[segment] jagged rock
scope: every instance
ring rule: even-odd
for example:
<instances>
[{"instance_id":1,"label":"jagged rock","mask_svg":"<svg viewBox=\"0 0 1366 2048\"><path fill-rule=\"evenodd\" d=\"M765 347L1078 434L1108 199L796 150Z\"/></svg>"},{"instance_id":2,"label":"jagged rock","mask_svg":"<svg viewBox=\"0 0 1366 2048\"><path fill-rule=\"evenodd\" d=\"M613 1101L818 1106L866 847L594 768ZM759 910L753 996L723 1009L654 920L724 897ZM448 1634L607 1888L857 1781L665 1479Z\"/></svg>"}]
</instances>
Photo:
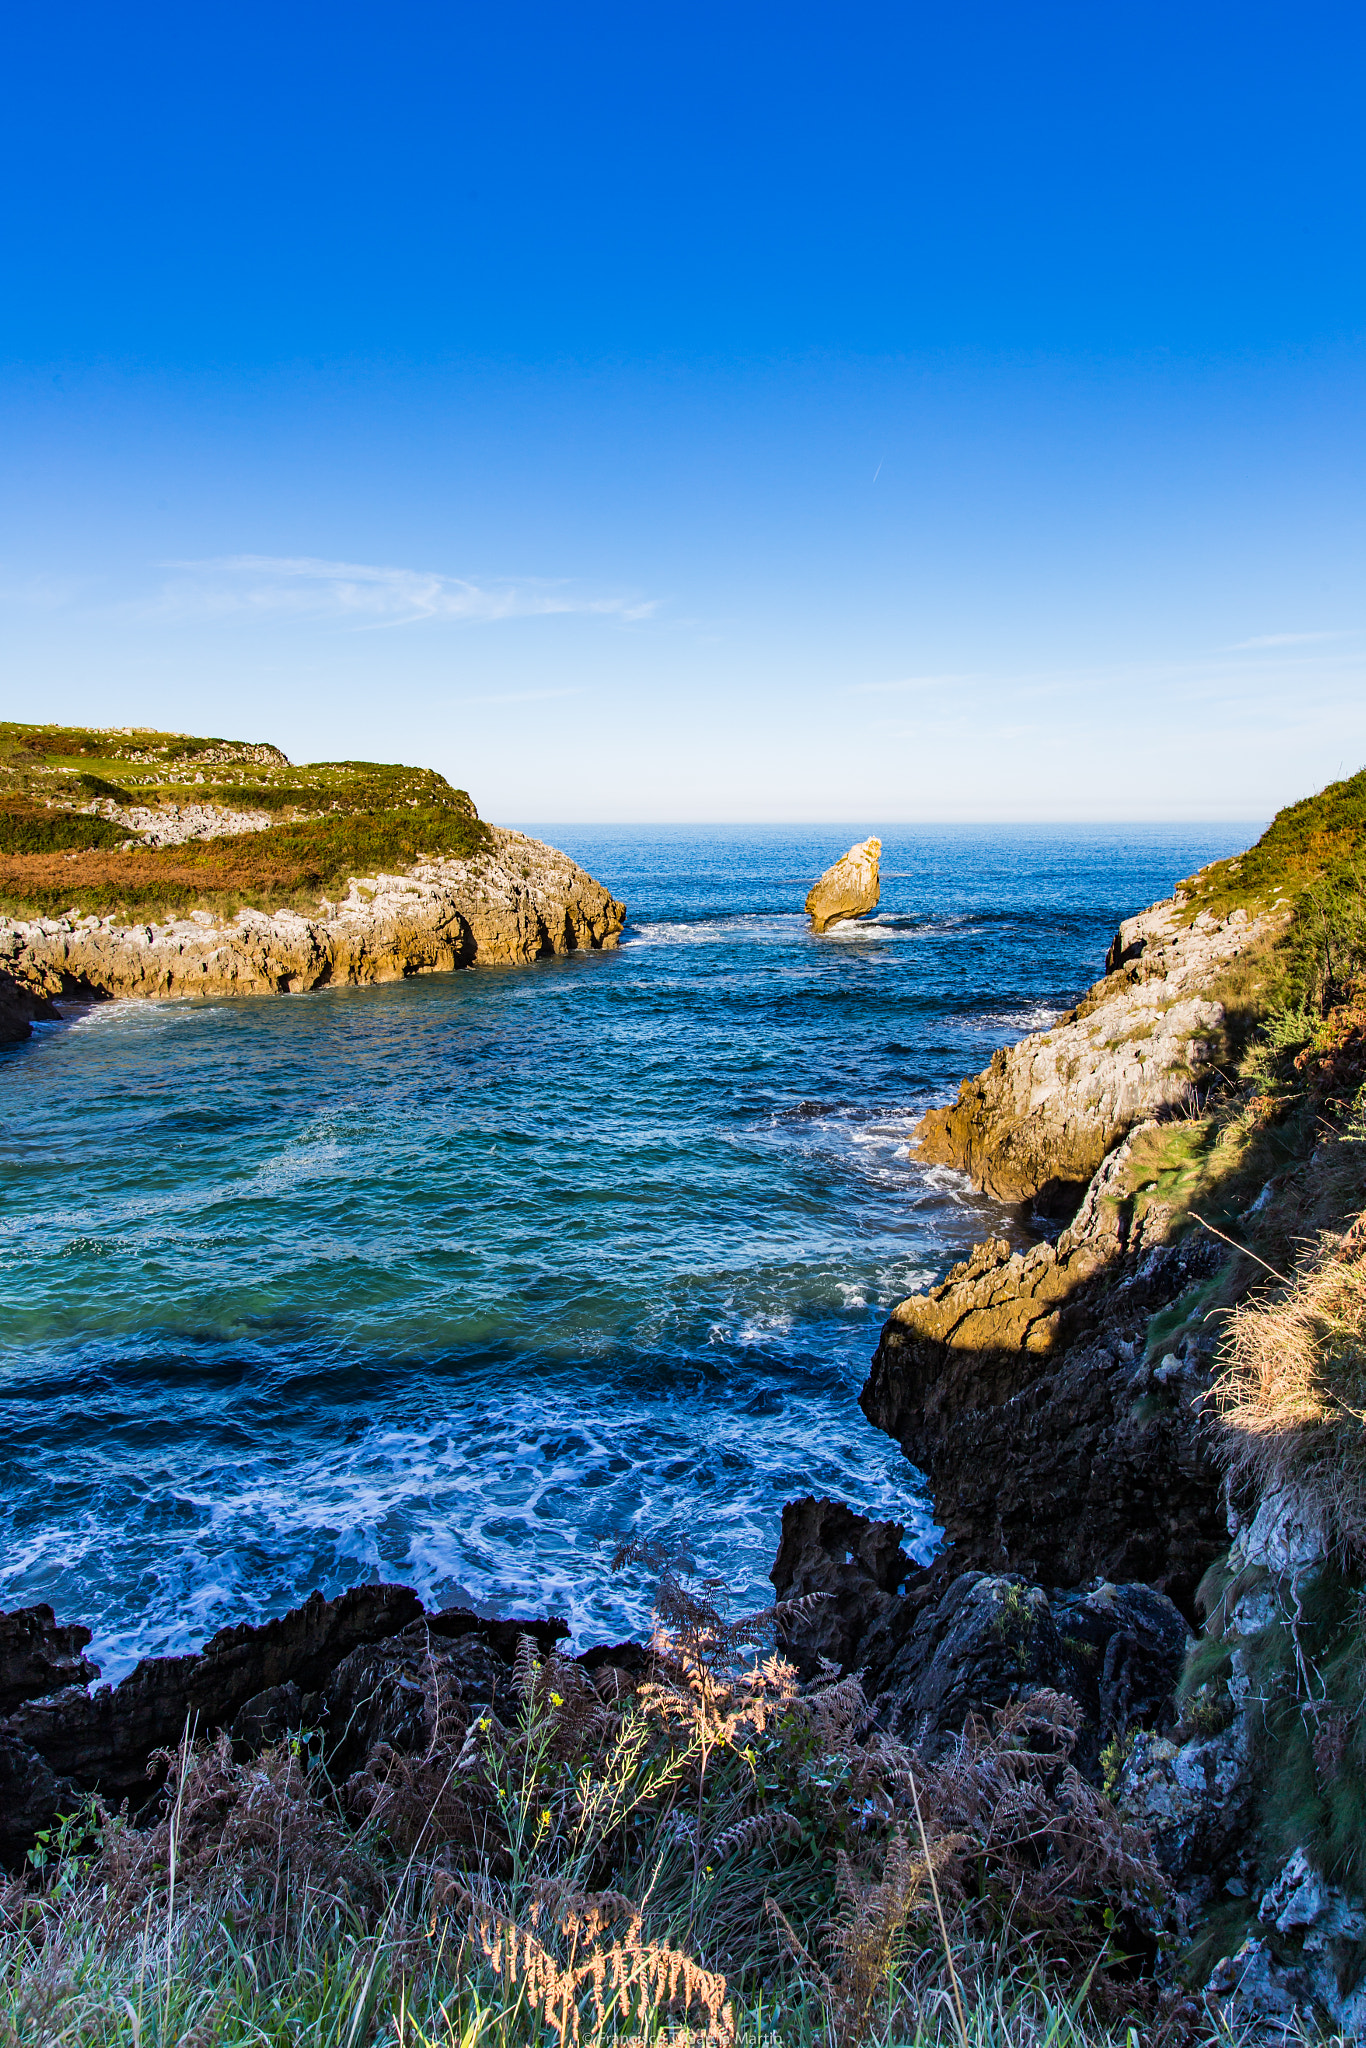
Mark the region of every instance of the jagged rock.
<instances>
[{"instance_id":1,"label":"jagged rock","mask_svg":"<svg viewBox=\"0 0 1366 2048\"><path fill-rule=\"evenodd\" d=\"M329 1602L316 1592L303 1606L260 1626L243 1624L221 1630L198 1654L144 1659L118 1686L100 1686L91 1694L73 1686L19 1706L2 1727L41 1754L57 1774L115 1801L129 1796L137 1805L148 1796L147 1761L155 1749L176 1745L187 1725L201 1736L230 1725L246 1703L267 1690L293 1683L303 1692L316 1692L341 1659L358 1645L397 1633L423 1612L416 1595L409 1588L381 1585L356 1588Z\"/></svg>"},{"instance_id":2,"label":"jagged rock","mask_svg":"<svg viewBox=\"0 0 1366 2048\"><path fill-rule=\"evenodd\" d=\"M880 900L879 870L881 841L874 836L855 846L821 876L808 893L804 908L811 917L813 930L821 934L838 922L856 918L875 908Z\"/></svg>"},{"instance_id":3,"label":"jagged rock","mask_svg":"<svg viewBox=\"0 0 1366 2048\"><path fill-rule=\"evenodd\" d=\"M1101 1583L1084 1594L1053 1594L1016 1576L967 1572L954 1577L940 1597L920 1611L888 1664L877 1673L880 1717L929 1757L940 1753L961 1731L970 1712L986 1717L991 1710L1042 1688L1071 1696L1083 1711L1074 1760L1084 1773L1098 1776L1104 1745L1143 1727L1170 1725L1174 1717L1173 1697L1190 1639L1183 1617L1170 1601L1147 1585Z\"/></svg>"},{"instance_id":4,"label":"jagged rock","mask_svg":"<svg viewBox=\"0 0 1366 2048\"><path fill-rule=\"evenodd\" d=\"M433 1635L453 1640L460 1637L479 1636L508 1665L514 1661L522 1636L529 1637L541 1657L548 1656L571 1631L561 1618L520 1617L488 1618L462 1608L450 1608L425 1616L425 1624Z\"/></svg>"},{"instance_id":5,"label":"jagged rock","mask_svg":"<svg viewBox=\"0 0 1366 2048\"><path fill-rule=\"evenodd\" d=\"M292 1680L283 1684L268 1687L245 1702L233 1718L229 1732L237 1749L249 1755L255 1754L303 1727L309 1699Z\"/></svg>"},{"instance_id":6,"label":"jagged rock","mask_svg":"<svg viewBox=\"0 0 1366 2048\"><path fill-rule=\"evenodd\" d=\"M1107 960L1107 975L1055 1025L996 1052L987 1070L962 1084L955 1104L929 1111L917 1129L921 1159L960 1167L983 1190L1009 1203L1030 1200L1049 1213L1067 1214L1110 1149L1140 1121L1188 1100L1193 1086L1225 1056L1226 1008L1216 992L1219 976L1241 954L1266 943L1284 916L1250 919L1241 908L1220 923L1204 911L1189 925L1181 924L1181 899L1172 899L1125 922Z\"/></svg>"},{"instance_id":7,"label":"jagged rock","mask_svg":"<svg viewBox=\"0 0 1366 2048\"><path fill-rule=\"evenodd\" d=\"M381 1742L394 1752L411 1752L431 1740L437 1715L458 1738L467 1726L469 1711L503 1708L512 1689L512 1663L478 1633L466 1633L451 1639L435 1634L425 1621L410 1625L397 1637L353 1651L334 1671L322 1692L318 1713L329 1767L337 1779L351 1775Z\"/></svg>"},{"instance_id":8,"label":"jagged rock","mask_svg":"<svg viewBox=\"0 0 1366 2048\"><path fill-rule=\"evenodd\" d=\"M1062 1659L1061 1645L1045 1591L1014 1578L967 1572L954 1580L941 1600L923 1612L883 1677L879 1708L892 1730L930 1760L941 1754L962 1730L969 1713L981 1713L1054 1684Z\"/></svg>"},{"instance_id":9,"label":"jagged rock","mask_svg":"<svg viewBox=\"0 0 1366 2048\"><path fill-rule=\"evenodd\" d=\"M0 971L0 1046L22 1042L31 1037L31 1029L33 1021L57 1019L59 1012L46 997L18 981L8 973Z\"/></svg>"},{"instance_id":10,"label":"jagged rock","mask_svg":"<svg viewBox=\"0 0 1366 2048\"><path fill-rule=\"evenodd\" d=\"M42 1603L0 1614L0 1718L11 1713L22 1702L70 1685L84 1686L98 1678L100 1667L82 1654L91 1637L90 1629L79 1623L57 1624L52 1606Z\"/></svg>"},{"instance_id":11,"label":"jagged rock","mask_svg":"<svg viewBox=\"0 0 1366 2048\"><path fill-rule=\"evenodd\" d=\"M1150 1584L1188 1606L1204 1569L1225 1549L1223 1498L1211 1426L1197 1404L1207 1383L1203 1354L1188 1346L1161 1382L1141 1363L1149 1316L1217 1268L1223 1253L1213 1240L1160 1242L1161 1222L1151 1212L1134 1227L1125 1178L1128 1140L1096 1174L1075 1221L1052 1243L1014 1253L1003 1239L981 1245L938 1286L899 1304L886 1324L860 1402L870 1420L893 1436L929 1478L937 1516L961 1563L1071 1587L1094 1577Z\"/></svg>"},{"instance_id":12,"label":"jagged rock","mask_svg":"<svg viewBox=\"0 0 1366 2048\"><path fill-rule=\"evenodd\" d=\"M1245 2034L1251 2027L1281 2037L1286 2024L1300 2015L1309 2020L1327 2018L1346 2040L1359 2039L1366 2030L1366 1982L1360 1965L1366 1932L1366 1905L1317 1873L1302 1848L1297 1848L1259 1902L1257 1917L1263 1932L1246 1940L1236 1954L1217 1964L1207 1986L1227 2025Z\"/></svg>"},{"instance_id":13,"label":"jagged rock","mask_svg":"<svg viewBox=\"0 0 1366 2048\"><path fill-rule=\"evenodd\" d=\"M253 1753L301 1726L322 1724L327 1741L340 1746L354 1717L372 1714L369 1742L385 1738L396 1748L422 1695L423 1671L439 1670L452 1697L489 1705L497 1685L506 1685L521 1636L529 1636L543 1656L569 1631L559 1618L486 1619L461 1608L426 1616L414 1591L402 1586L357 1587L330 1601L317 1592L299 1608L262 1625L241 1624L219 1631L199 1654L145 1659L118 1685L88 1692L74 1682L40 1697L21 1695L0 1732L21 1759L31 1753L72 1793L98 1789L111 1804L126 1798L137 1808L146 1802L159 1771L147 1769L155 1751L177 1745L186 1729L198 1737L227 1729L240 1752ZM0 1618L23 1626L11 1631L16 1642L36 1640L48 1646L21 1667L33 1676L98 1672L75 1654L90 1635L83 1628L52 1629L50 1608ZM33 1798L46 1795L44 1778Z\"/></svg>"},{"instance_id":14,"label":"jagged rock","mask_svg":"<svg viewBox=\"0 0 1366 2048\"><path fill-rule=\"evenodd\" d=\"M65 1803L76 1804L76 1788L64 1785L43 1758L29 1746L0 1728L0 1867L20 1868L38 1832L52 1825Z\"/></svg>"},{"instance_id":15,"label":"jagged rock","mask_svg":"<svg viewBox=\"0 0 1366 2048\"><path fill-rule=\"evenodd\" d=\"M1080 1702L1100 1746L1136 1727L1163 1728L1175 1720L1174 1694L1193 1638L1183 1615L1170 1599L1147 1584L1101 1582L1084 1593L1057 1591L1050 1602L1065 1659L1056 1684Z\"/></svg>"},{"instance_id":16,"label":"jagged rock","mask_svg":"<svg viewBox=\"0 0 1366 2048\"><path fill-rule=\"evenodd\" d=\"M918 1567L900 1547L904 1529L898 1522L869 1520L839 1501L809 1497L784 1505L779 1548L770 1575L779 1602L817 1593L825 1596L813 1612L785 1629L780 1644L805 1676L814 1674L822 1656L849 1672L866 1661L862 1653L874 1631L887 1620Z\"/></svg>"},{"instance_id":17,"label":"jagged rock","mask_svg":"<svg viewBox=\"0 0 1366 2048\"><path fill-rule=\"evenodd\" d=\"M96 917L0 921L0 966L38 996L155 996L295 993L329 983L369 984L478 964L523 964L543 956L616 946L625 920L625 907L566 856L517 832L492 827L493 850L469 860L436 859L417 863L409 874L354 878L347 899L311 914L242 910L230 921L202 912L156 925L127 927Z\"/></svg>"},{"instance_id":18,"label":"jagged rock","mask_svg":"<svg viewBox=\"0 0 1366 2048\"><path fill-rule=\"evenodd\" d=\"M837 1501L806 1498L785 1507L780 1548L770 1575L779 1600L815 1592L826 1595L811 1615L787 1631L782 1647L809 1674L824 1655L846 1672L858 1671L885 1724L932 1756L959 1734L969 1713L983 1714L1040 1687L1071 1694L1083 1711L1075 1756L1080 1769L1097 1775L1103 1745L1137 1727L1165 1727L1174 1720L1173 1696L1191 1640L1183 1615L1168 1598L1148 1585L1098 1582L1085 1591L1048 1591L1018 1576L955 1570L952 1555L920 1569L899 1549L900 1525L861 1517Z\"/></svg>"},{"instance_id":19,"label":"jagged rock","mask_svg":"<svg viewBox=\"0 0 1366 2048\"><path fill-rule=\"evenodd\" d=\"M1123 1816L1148 1832L1158 1864L1177 1882L1219 1868L1246 1831L1251 1793L1249 1725L1241 1716L1221 1730L1180 1742L1158 1732L1139 1733L1123 1765L1115 1800Z\"/></svg>"}]
</instances>

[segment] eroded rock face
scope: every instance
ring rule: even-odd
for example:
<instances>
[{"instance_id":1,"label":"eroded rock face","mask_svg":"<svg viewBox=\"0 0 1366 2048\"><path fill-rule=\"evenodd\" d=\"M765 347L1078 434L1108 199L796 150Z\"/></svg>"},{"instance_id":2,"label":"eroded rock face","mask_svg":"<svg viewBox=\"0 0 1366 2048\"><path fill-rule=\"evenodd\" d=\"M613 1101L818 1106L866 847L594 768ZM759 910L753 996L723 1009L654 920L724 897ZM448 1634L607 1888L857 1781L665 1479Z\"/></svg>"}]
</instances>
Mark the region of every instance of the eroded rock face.
<instances>
[{"instance_id":1,"label":"eroded rock face","mask_svg":"<svg viewBox=\"0 0 1366 2048\"><path fill-rule=\"evenodd\" d=\"M0 1716L8 1715L23 1702L71 1685L83 1686L99 1678L99 1666L82 1654L91 1639L91 1631L82 1624L57 1624L52 1607L44 1603L0 1614Z\"/></svg>"},{"instance_id":2,"label":"eroded rock face","mask_svg":"<svg viewBox=\"0 0 1366 2048\"><path fill-rule=\"evenodd\" d=\"M57 1774L115 1800L130 1796L137 1803L148 1795L147 1760L153 1750L178 1743L188 1722L202 1735L230 1725L241 1706L266 1690L292 1682L305 1692L316 1690L345 1655L361 1644L394 1634L423 1613L416 1594L404 1587L382 1585L357 1588L329 1601L316 1592L303 1606L260 1626L243 1624L219 1631L198 1654L143 1659L118 1685L87 1692L73 1685L18 1706L2 1726L41 1755Z\"/></svg>"},{"instance_id":3,"label":"eroded rock face","mask_svg":"<svg viewBox=\"0 0 1366 2048\"><path fill-rule=\"evenodd\" d=\"M1198 1405L1209 1384L1208 1356L1189 1343L1154 1370L1143 1362L1149 1316L1219 1266L1221 1251L1212 1240L1162 1242L1163 1218L1156 1212L1133 1226L1126 1191L1127 1147L1121 1146L1096 1175L1075 1222L1053 1243L1013 1253L1004 1239L978 1246L940 1285L900 1303L886 1324L860 1402L870 1420L893 1435L930 1480L936 1513L959 1560L986 1571L1015 1571L1050 1585L1075 1586L1097 1574L1114 1581L1146 1581L1189 1607L1200 1576L1226 1546L1221 1482L1211 1426Z\"/></svg>"},{"instance_id":4,"label":"eroded rock face","mask_svg":"<svg viewBox=\"0 0 1366 2048\"><path fill-rule=\"evenodd\" d=\"M1033 1200L1056 1213L1067 1213L1110 1150L1137 1123L1186 1100L1224 1054L1225 1007L1208 992L1222 971L1276 928L1276 918L1251 919L1240 909L1221 922L1202 912L1189 927L1180 925L1180 899L1171 899L1124 923L1107 957L1107 972L1077 1007L1052 1026L996 1053L986 1071L963 1083L955 1104L929 1111L917 1129L922 1159L964 1169L979 1188L1005 1202Z\"/></svg>"},{"instance_id":5,"label":"eroded rock face","mask_svg":"<svg viewBox=\"0 0 1366 2048\"><path fill-rule=\"evenodd\" d=\"M838 922L858 917L874 909L880 900L879 872L881 841L874 836L858 844L823 874L808 893L804 908L811 917L813 930L821 934Z\"/></svg>"},{"instance_id":6,"label":"eroded rock face","mask_svg":"<svg viewBox=\"0 0 1366 2048\"><path fill-rule=\"evenodd\" d=\"M34 1021L55 1019L59 1014L49 999L17 980L9 973L0 970L0 1046L23 1042L31 1036L31 1028Z\"/></svg>"},{"instance_id":7,"label":"eroded rock face","mask_svg":"<svg viewBox=\"0 0 1366 2048\"><path fill-rule=\"evenodd\" d=\"M525 964L542 956L615 947L625 922L625 907L565 855L518 833L493 827L494 850L471 860L431 860L404 874L355 878L345 900L312 913L241 911L228 923L203 912L153 925L127 927L96 918L0 920L0 969L38 997L249 995L298 992L330 983L366 984L473 965Z\"/></svg>"},{"instance_id":8,"label":"eroded rock face","mask_svg":"<svg viewBox=\"0 0 1366 2048\"><path fill-rule=\"evenodd\" d=\"M780 1546L770 1576L779 1602L817 1593L824 1596L814 1611L785 1633L782 1647L806 1676L815 1673L823 1656L847 1671L864 1666L869 1639L893 1612L918 1566L901 1548L902 1524L870 1520L837 1500L807 1497L783 1506Z\"/></svg>"}]
</instances>

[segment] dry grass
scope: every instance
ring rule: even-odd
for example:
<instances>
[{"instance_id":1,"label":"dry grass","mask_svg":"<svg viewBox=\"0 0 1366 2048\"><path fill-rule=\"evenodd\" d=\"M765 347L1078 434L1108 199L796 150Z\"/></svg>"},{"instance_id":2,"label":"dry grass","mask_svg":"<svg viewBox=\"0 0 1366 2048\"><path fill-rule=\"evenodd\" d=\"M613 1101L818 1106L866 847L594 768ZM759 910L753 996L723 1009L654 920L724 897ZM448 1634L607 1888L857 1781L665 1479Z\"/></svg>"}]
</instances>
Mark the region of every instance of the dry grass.
<instances>
[{"instance_id":1,"label":"dry grass","mask_svg":"<svg viewBox=\"0 0 1366 2048\"><path fill-rule=\"evenodd\" d=\"M1320 1520L1344 1562L1366 1560L1366 1216L1363 1212L1342 1232L1322 1232L1290 1285L1250 1299L1228 1317L1216 1398L1225 1429L1224 1448L1234 1482L1256 1496L1291 1488L1310 1514Z\"/></svg>"},{"instance_id":2,"label":"dry grass","mask_svg":"<svg viewBox=\"0 0 1366 2048\"><path fill-rule=\"evenodd\" d=\"M307 1740L286 1741L242 1762L225 1739L170 1754L157 1822L139 1830L95 1805L46 1844L40 1866L0 1903L0 2048L206 2047L216 2042L516 2048L553 2039L566 2048L671 2038L855 2048L867 2040L939 2039L946 2022L960 2048L998 2037L1005 2011L1060 2012L1058 1986L1087 2006L1074 2034L1104 2033L1096 2014L1124 2010L1146 2029L1158 2011L1154 1989L1109 1968L1123 1899L1157 1901L1161 1882L1107 1803L1070 1765L1075 1721L1051 1694L969 1727L955 1753L929 1767L877 1728L857 1681L829 1673L805 1685L770 1646L782 1609L732 1616L725 1588L662 1566L651 1667L639 1680L611 1667L595 1675L523 1641L508 1694L492 1709L470 1705L432 1654L421 1739L406 1753L376 1743L361 1770L335 1785Z\"/></svg>"}]
</instances>

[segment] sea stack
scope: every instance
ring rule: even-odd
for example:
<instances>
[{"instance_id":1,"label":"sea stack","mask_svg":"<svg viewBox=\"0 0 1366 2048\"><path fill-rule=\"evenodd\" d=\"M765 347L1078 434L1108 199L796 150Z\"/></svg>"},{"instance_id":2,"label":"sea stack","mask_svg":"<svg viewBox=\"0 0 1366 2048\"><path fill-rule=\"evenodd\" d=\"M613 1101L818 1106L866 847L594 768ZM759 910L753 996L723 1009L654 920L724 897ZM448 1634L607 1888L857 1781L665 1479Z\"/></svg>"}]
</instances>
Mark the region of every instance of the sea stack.
<instances>
[{"instance_id":1,"label":"sea stack","mask_svg":"<svg viewBox=\"0 0 1366 2048\"><path fill-rule=\"evenodd\" d=\"M879 870L881 843L877 837L871 837L855 846L823 874L808 893L804 908L811 917L813 931L821 934L838 922L859 917L874 909L880 900Z\"/></svg>"}]
</instances>

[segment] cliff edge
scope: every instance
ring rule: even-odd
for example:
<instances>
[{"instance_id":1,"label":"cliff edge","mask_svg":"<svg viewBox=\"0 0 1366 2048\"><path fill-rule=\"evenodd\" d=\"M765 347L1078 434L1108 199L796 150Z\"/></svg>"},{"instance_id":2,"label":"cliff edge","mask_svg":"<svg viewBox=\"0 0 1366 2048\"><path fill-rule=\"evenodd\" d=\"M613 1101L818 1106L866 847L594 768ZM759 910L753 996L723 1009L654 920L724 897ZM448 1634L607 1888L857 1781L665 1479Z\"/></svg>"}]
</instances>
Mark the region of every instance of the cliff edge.
<instances>
[{"instance_id":1,"label":"cliff edge","mask_svg":"<svg viewBox=\"0 0 1366 2048\"><path fill-rule=\"evenodd\" d=\"M898 1530L808 1501L785 1516L784 1598L829 1589L842 1603L826 1655L871 1670L900 1725L944 1741L964 1730L966 1715L1050 1686L1071 1696L1096 1729L1088 1764L1126 1822L1143 1829L1178 1900L1179 1970L1224 2022L1280 2027L1312 2015L1356 2039L1366 2028L1366 1898L1362 1891L1361 1816L1366 1810L1366 1207L1366 771L1285 810L1247 854L1208 869L1119 929L1102 979L1054 1028L1006 1049L922 1125L922 1158L950 1161L999 1198L1067 1209L1057 1240L1019 1251L994 1238L889 1315L860 1402L925 1472L948 1548L927 1572L892 1554ZM1092 1627L1099 1607L1137 1617L1104 1645ZM1201 1633L1182 1654L1166 1601Z\"/></svg>"},{"instance_id":2,"label":"cliff edge","mask_svg":"<svg viewBox=\"0 0 1366 2048\"><path fill-rule=\"evenodd\" d=\"M1255 997L1271 944L1285 926L1288 914L1279 908L1250 913L1241 904L1219 917L1204 909L1189 916L1190 897L1180 892L1123 923L1107 956L1105 976L1056 1024L996 1053L985 1071L962 1083L956 1103L928 1112L916 1131L924 1160L959 1167L984 1191L1007 1203L1032 1200L1047 1210L1072 1208L1107 1153L1140 1121L1189 1105L1233 1052L1237 1017Z\"/></svg>"},{"instance_id":3,"label":"cliff edge","mask_svg":"<svg viewBox=\"0 0 1366 2048\"><path fill-rule=\"evenodd\" d=\"M25 1036L33 1004L57 996L177 996L296 992L332 982L366 983L478 964L521 964L539 957L615 946L624 924L626 907L565 855L519 833L485 824L467 794L430 769L352 761L294 765L275 747L128 728L107 730L0 724L0 976L14 992L9 1037Z\"/></svg>"},{"instance_id":4,"label":"cliff edge","mask_svg":"<svg viewBox=\"0 0 1366 2048\"><path fill-rule=\"evenodd\" d=\"M492 827L490 848L471 859L421 860L407 873L352 878L340 902L323 901L315 911L240 909L230 917L203 910L133 926L95 915L27 920L0 917L0 963L19 985L48 997L150 997L301 992L331 983L367 984L475 965L519 965L541 957L617 946L626 908L565 855L519 833Z\"/></svg>"}]
</instances>

